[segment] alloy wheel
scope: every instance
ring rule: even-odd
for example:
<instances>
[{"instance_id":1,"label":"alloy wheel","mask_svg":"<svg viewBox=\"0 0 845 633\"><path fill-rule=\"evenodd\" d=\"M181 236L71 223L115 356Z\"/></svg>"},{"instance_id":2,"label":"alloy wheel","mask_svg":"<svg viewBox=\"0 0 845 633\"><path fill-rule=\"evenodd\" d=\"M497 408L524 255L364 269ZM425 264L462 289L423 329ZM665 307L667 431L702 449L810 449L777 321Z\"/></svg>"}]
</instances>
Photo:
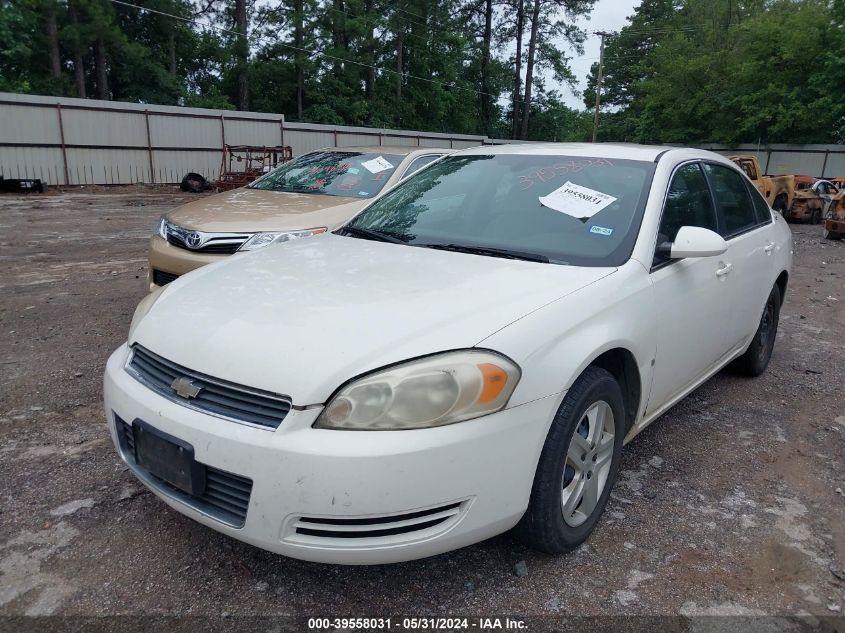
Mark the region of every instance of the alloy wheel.
<instances>
[{"instance_id":1,"label":"alloy wheel","mask_svg":"<svg viewBox=\"0 0 845 633\"><path fill-rule=\"evenodd\" d=\"M615 426L614 416L610 405L604 401L598 401L589 406L574 430L567 453L562 480L561 509L565 523L573 528L583 524L595 510L605 488L613 459Z\"/></svg>"}]
</instances>

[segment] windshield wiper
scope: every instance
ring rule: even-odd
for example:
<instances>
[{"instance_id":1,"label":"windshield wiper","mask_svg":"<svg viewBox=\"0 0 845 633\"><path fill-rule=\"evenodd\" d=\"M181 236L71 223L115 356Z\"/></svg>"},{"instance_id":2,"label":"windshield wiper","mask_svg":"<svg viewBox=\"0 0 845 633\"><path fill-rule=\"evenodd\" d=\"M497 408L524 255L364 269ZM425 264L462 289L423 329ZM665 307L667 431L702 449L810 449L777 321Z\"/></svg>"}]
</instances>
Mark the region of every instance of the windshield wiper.
<instances>
[{"instance_id":1,"label":"windshield wiper","mask_svg":"<svg viewBox=\"0 0 845 633\"><path fill-rule=\"evenodd\" d=\"M539 254L492 247L475 246L458 244L412 244L415 246L443 250L510 259L536 262L543 263L550 263L550 259L546 256Z\"/></svg>"},{"instance_id":2,"label":"windshield wiper","mask_svg":"<svg viewBox=\"0 0 845 633\"><path fill-rule=\"evenodd\" d=\"M337 232L343 235L348 235L360 238L399 244L408 244L407 240L405 240L388 233L375 230L351 226L346 225Z\"/></svg>"}]
</instances>

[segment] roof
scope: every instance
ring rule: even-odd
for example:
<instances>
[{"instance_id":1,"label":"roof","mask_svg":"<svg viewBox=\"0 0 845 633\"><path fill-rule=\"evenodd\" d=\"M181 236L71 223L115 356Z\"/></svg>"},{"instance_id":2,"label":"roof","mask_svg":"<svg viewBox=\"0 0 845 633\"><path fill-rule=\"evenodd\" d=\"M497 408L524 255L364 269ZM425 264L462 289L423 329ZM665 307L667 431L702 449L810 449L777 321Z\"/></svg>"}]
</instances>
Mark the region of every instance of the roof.
<instances>
[{"instance_id":1,"label":"roof","mask_svg":"<svg viewBox=\"0 0 845 633\"><path fill-rule=\"evenodd\" d=\"M631 144L591 143L528 143L521 144L487 145L463 150L458 153L465 155L484 155L513 154L536 155L558 155L581 156L653 161L661 154L673 148L662 146L652 146Z\"/></svg>"},{"instance_id":2,"label":"roof","mask_svg":"<svg viewBox=\"0 0 845 633\"><path fill-rule=\"evenodd\" d=\"M412 146L400 146L376 145L374 146L355 146L333 147L328 147L316 151L352 151L370 153L378 153L400 155L407 155L418 151L426 153L452 153L454 150L447 148Z\"/></svg>"}]
</instances>

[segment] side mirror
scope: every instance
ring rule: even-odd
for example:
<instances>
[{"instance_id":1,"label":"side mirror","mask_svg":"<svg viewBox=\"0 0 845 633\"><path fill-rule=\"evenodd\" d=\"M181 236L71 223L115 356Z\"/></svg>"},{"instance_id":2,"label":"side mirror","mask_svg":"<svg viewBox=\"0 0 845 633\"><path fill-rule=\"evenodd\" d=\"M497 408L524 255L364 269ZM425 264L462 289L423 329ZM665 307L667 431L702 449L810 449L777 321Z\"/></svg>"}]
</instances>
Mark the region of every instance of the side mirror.
<instances>
[{"instance_id":1,"label":"side mirror","mask_svg":"<svg viewBox=\"0 0 845 633\"><path fill-rule=\"evenodd\" d=\"M697 257L709 257L721 255L727 251L728 246L725 240L714 231L700 227L690 226L682 226L678 232L669 252L670 259L677 259Z\"/></svg>"}]
</instances>

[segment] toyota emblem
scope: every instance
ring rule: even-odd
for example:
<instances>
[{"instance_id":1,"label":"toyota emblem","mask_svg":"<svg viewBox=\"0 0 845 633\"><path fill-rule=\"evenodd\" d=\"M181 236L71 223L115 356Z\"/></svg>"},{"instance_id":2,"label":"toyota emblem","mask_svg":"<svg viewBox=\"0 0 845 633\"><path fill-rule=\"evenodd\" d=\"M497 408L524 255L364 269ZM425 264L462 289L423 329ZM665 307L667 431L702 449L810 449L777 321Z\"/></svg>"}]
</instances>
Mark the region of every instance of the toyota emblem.
<instances>
[{"instance_id":1,"label":"toyota emblem","mask_svg":"<svg viewBox=\"0 0 845 633\"><path fill-rule=\"evenodd\" d=\"M196 249L201 245L202 241L201 235L197 232L191 232L186 235L185 241L187 245L192 248Z\"/></svg>"}]
</instances>

